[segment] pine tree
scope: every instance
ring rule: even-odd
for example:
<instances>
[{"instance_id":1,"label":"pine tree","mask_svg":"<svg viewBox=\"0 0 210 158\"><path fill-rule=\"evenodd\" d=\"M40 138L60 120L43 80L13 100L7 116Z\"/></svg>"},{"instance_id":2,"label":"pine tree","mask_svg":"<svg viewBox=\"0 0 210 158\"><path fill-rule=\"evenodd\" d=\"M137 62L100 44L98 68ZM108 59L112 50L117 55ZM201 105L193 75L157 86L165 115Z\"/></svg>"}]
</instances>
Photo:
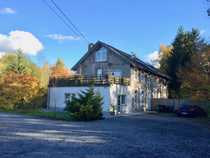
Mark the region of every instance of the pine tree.
<instances>
[{"instance_id":1,"label":"pine tree","mask_svg":"<svg viewBox=\"0 0 210 158\"><path fill-rule=\"evenodd\" d=\"M180 76L178 75L181 70L191 63L191 59L193 55L200 51L205 44L205 43L201 38L198 30L194 29L191 30L193 31L184 31L182 27L181 26L178 30L177 34L171 46L170 55L162 61L161 65L160 67L164 70L162 71L172 78L169 85L169 89L170 97L178 98L181 97L180 86L181 88L182 82Z\"/></svg>"},{"instance_id":2,"label":"pine tree","mask_svg":"<svg viewBox=\"0 0 210 158\"><path fill-rule=\"evenodd\" d=\"M71 101L67 103L67 107L66 110L69 111L76 120L81 120L85 121L101 119L102 117L102 104L103 98L97 93L95 93L93 87L91 87L85 91L83 91L80 93L79 93L77 97L75 96L72 97Z\"/></svg>"}]
</instances>

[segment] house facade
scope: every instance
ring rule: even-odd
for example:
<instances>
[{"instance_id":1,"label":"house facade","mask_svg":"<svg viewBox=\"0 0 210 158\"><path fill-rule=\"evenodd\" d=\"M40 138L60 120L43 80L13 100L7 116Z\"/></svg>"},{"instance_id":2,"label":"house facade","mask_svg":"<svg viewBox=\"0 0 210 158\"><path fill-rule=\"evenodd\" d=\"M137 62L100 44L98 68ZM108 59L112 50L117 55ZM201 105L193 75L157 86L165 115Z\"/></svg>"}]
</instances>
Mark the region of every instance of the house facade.
<instances>
[{"instance_id":1,"label":"house facade","mask_svg":"<svg viewBox=\"0 0 210 158\"><path fill-rule=\"evenodd\" d=\"M151 102L152 98L168 98L167 85L169 77L163 74L157 69L150 65L142 61L135 56L124 52L109 45L100 41L99 41L94 44L90 44L87 52L71 69L75 71L75 75L70 77L51 78L49 83L48 100L48 108L64 109L66 105L65 102L70 99L72 95L76 95L80 92L87 89L91 85L93 85L95 92L100 93L103 98L103 111L107 112L111 109L114 109L116 113L130 113L135 112L146 111L151 110Z\"/></svg>"}]
</instances>

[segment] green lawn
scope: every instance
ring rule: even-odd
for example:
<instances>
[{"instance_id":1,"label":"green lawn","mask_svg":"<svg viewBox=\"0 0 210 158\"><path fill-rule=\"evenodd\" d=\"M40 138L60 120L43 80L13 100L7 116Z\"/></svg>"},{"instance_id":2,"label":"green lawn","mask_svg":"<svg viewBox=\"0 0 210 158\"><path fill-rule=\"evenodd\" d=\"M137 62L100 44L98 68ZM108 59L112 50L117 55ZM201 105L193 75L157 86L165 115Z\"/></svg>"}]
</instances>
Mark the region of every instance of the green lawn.
<instances>
[{"instance_id":1,"label":"green lawn","mask_svg":"<svg viewBox=\"0 0 210 158\"><path fill-rule=\"evenodd\" d=\"M35 116L39 117L52 119L57 120L63 120L68 121L72 120L72 119L69 113L67 112L57 112L43 111L39 109L35 109L37 110L0 110L3 112L8 112L22 114L31 116Z\"/></svg>"},{"instance_id":2,"label":"green lawn","mask_svg":"<svg viewBox=\"0 0 210 158\"><path fill-rule=\"evenodd\" d=\"M36 116L52 119L61 120L65 120L67 121L72 120L69 113L67 112L49 112L38 110L36 111L32 111L24 112L22 113L28 115L32 116Z\"/></svg>"}]
</instances>

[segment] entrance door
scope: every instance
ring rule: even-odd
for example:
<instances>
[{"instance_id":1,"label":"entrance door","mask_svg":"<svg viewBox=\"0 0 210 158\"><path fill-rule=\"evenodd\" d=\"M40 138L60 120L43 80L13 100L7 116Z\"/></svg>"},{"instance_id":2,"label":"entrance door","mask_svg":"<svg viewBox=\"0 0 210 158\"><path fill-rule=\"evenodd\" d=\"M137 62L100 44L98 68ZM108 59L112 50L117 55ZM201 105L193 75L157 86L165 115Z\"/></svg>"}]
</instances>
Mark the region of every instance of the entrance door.
<instances>
[{"instance_id":1,"label":"entrance door","mask_svg":"<svg viewBox=\"0 0 210 158\"><path fill-rule=\"evenodd\" d=\"M144 110L145 102L145 92L146 91L142 90L140 92L140 108L142 112Z\"/></svg>"},{"instance_id":2,"label":"entrance door","mask_svg":"<svg viewBox=\"0 0 210 158\"><path fill-rule=\"evenodd\" d=\"M117 111L121 113L122 113L126 112L126 108L125 110L126 106L126 95L118 95L117 100L117 107L118 107Z\"/></svg>"},{"instance_id":3,"label":"entrance door","mask_svg":"<svg viewBox=\"0 0 210 158\"><path fill-rule=\"evenodd\" d=\"M141 104L141 93L140 89L139 89L135 91L133 101L133 112L137 112L142 111Z\"/></svg>"}]
</instances>

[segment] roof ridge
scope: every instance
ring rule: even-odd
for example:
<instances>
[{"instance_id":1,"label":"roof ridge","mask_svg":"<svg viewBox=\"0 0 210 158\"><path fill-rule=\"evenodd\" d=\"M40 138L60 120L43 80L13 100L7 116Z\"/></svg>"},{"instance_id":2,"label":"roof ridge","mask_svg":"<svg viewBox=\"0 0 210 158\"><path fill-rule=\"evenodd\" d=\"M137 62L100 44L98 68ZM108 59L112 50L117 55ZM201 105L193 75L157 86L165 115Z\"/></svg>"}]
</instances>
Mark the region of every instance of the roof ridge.
<instances>
[{"instance_id":1,"label":"roof ridge","mask_svg":"<svg viewBox=\"0 0 210 158\"><path fill-rule=\"evenodd\" d=\"M126 54L127 55L131 56L132 55L124 51L110 45L106 43L101 41L97 41L97 42L101 42L100 43L108 46L116 50Z\"/></svg>"},{"instance_id":2,"label":"roof ridge","mask_svg":"<svg viewBox=\"0 0 210 158\"><path fill-rule=\"evenodd\" d=\"M158 76L168 79L170 79L170 77L164 74L158 69L154 67L154 66L150 64L145 62L139 58L138 57L132 58L134 57L130 54L126 52L112 46L106 43L99 40L93 45L93 49L95 49L96 46L99 45L106 47L108 49L109 49L117 54L126 60L132 65L138 67L139 69L143 69L143 70ZM90 52L90 50L88 50L82 58L74 65L72 69L74 69L78 64L84 60L84 59Z\"/></svg>"},{"instance_id":3,"label":"roof ridge","mask_svg":"<svg viewBox=\"0 0 210 158\"><path fill-rule=\"evenodd\" d=\"M139 58L138 57L132 58L132 55L112 46L108 44L101 41L97 41L99 42L103 45L107 46L113 49L122 55L124 55L127 59L128 57L130 61L135 62L137 63L135 64L140 64L143 68L146 67L146 70L152 73L163 77L169 79L170 77L164 74L158 69L152 65L146 62L145 62Z\"/></svg>"}]
</instances>

